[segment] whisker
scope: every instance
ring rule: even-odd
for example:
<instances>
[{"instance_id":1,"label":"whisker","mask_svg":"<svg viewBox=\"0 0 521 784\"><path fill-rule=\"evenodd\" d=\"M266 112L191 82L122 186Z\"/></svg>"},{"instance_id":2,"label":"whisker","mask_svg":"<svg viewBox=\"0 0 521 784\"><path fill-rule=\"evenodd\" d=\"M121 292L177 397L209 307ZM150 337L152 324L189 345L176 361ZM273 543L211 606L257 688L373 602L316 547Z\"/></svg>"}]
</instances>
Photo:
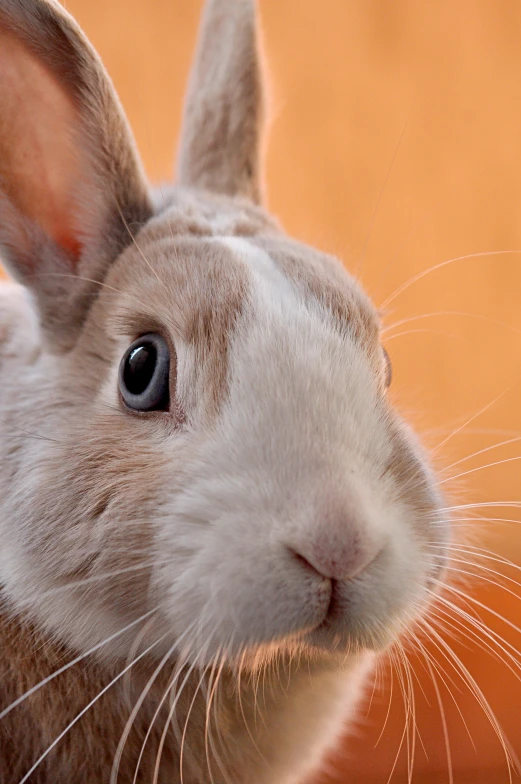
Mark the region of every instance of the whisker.
<instances>
[{"instance_id":1,"label":"whisker","mask_svg":"<svg viewBox=\"0 0 521 784\"><path fill-rule=\"evenodd\" d=\"M408 784L412 783L416 746L416 736L419 734L416 722L416 711L414 689L411 676L409 663L407 659L402 645L398 640L397 647L404 669L408 708L407 709L408 716L407 723L410 724L410 729L407 735L408 757L407 761L408 769Z\"/></svg>"},{"instance_id":2,"label":"whisker","mask_svg":"<svg viewBox=\"0 0 521 784\"><path fill-rule=\"evenodd\" d=\"M452 757L447 720L439 687L431 662L430 657L425 655L426 654L425 650L422 652L425 658L426 665L431 675L432 682L439 708L445 747L449 780L449 784L454 784Z\"/></svg>"},{"instance_id":3,"label":"whisker","mask_svg":"<svg viewBox=\"0 0 521 784\"><path fill-rule=\"evenodd\" d=\"M208 737L210 747L221 773L226 781L232 784L229 774L224 765L217 751L216 745L213 741L211 729L211 712L213 703L215 713L216 707L216 696L218 687L222 674L225 662L225 658L221 654L221 662L214 679L207 703L207 721L206 723L210 730ZM216 718L214 723L218 730L218 736L222 746L224 746L222 736L219 731L219 720ZM218 660L219 653L215 659Z\"/></svg>"},{"instance_id":4,"label":"whisker","mask_svg":"<svg viewBox=\"0 0 521 784\"><path fill-rule=\"evenodd\" d=\"M356 274L359 275L365 258L369 241L375 222L381 202L383 196L387 186L396 158L406 132L411 116L415 100L415 96L409 109L407 117L396 145L385 177L379 192L377 200L373 209L363 246L361 255L356 268Z\"/></svg>"},{"instance_id":5,"label":"whisker","mask_svg":"<svg viewBox=\"0 0 521 784\"><path fill-rule=\"evenodd\" d=\"M445 640L436 631L428 622L425 618L423 622L424 627L429 633L432 642L440 653L454 669L462 679L470 688L471 692L486 715L503 749L508 767L509 775L510 783L512 779L512 763L517 764L517 760L506 740L504 733L493 711L480 688L468 669L462 662Z\"/></svg>"},{"instance_id":6,"label":"whisker","mask_svg":"<svg viewBox=\"0 0 521 784\"><path fill-rule=\"evenodd\" d=\"M60 592L87 585L124 574L131 573L148 569L157 564L156 560L151 562L131 566L112 571L94 575L78 580L68 582L62 585L51 588L42 593L42 597L52 596Z\"/></svg>"},{"instance_id":7,"label":"whisker","mask_svg":"<svg viewBox=\"0 0 521 784\"><path fill-rule=\"evenodd\" d=\"M450 548L451 552L459 552L465 554L470 553L475 557L496 562L509 567L510 568L521 571L521 565L517 564L503 556L500 555L491 550L471 545L466 545L461 543L457 546L452 544ZM520 520L505 520L505 518L487 518L486 521L492 521L496 520L506 522L521 522ZM468 518L471 519L482 519L480 518Z\"/></svg>"},{"instance_id":8,"label":"whisker","mask_svg":"<svg viewBox=\"0 0 521 784\"><path fill-rule=\"evenodd\" d=\"M514 676L517 680L521 681L521 675L516 670L521 671L521 663L506 648L502 643L506 643L509 647L513 647L505 641L496 633L491 630L487 629L486 625L480 622L463 612L456 612L460 609L450 603L445 605L454 611L455 615L449 615L449 613L438 607L439 616L433 609L430 614L444 624L449 624L452 628L456 630L459 636L463 635L475 645L504 664ZM506 659L498 653L497 649L480 636L474 629L478 629L482 634L491 639L495 646L505 653ZM458 615L465 620L469 626L467 626L458 617ZM515 648L512 649L517 653Z\"/></svg>"},{"instance_id":9,"label":"whisker","mask_svg":"<svg viewBox=\"0 0 521 784\"><path fill-rule=\"evenodd\" d=\"M476 467L447 478L446 478L437 483L439 484L443 484L448 481L453 481L467 475L496 466L521 460L521 455L517 455L510 457L495 461L482 465Z\"/></svg>"},{"instance_id":10,"label":"whisker","mask_svg":"<svg viewBox=\"0 0 521 784\"><path fill-rule=\"evenodd\" d=\"M380 310L385 310L395 299L412 285L426 276L437 270L445 267L458 261L495 256L503 256L520 254L521 250L511 249L506 250L486 251L477 253L467 254L449 259L435 265L426 270L422 271L397 288L394 293L388 297L380 307Z\"/></svg>"},{"instance_id":11,"label":"whisker","mask_svg":"<svg viewBox=\"0 0 521 784\"><path fill-rule=\"evenodd\" d=\"M116 784L122 755L127 740L130 733L136 717L144 701L158 676L178 645L177 640L165 654L148 680L133 708L127 721L123 731L114 757L110 780L110 784ZM138 769L141 758L141 754L138 760L137 770Z\"/></svg>"},{"instance_id":12,"label":"whisker","mask_svg":"<svg viewBox=\"0 0 521 784\"><path fill-rule=\"evenodd\" d=\"M20 704L41 688L67 670L94 653L138 624L156 612L158 608L154 608L141 616L105 639L54 672L42 680L19 697L8 706L0 712L0 721L9 713Z\"/></svg>"},{"instance_id":13,"label":"whisker","mask_svg":"<svg viewBox=\"0 0 521 784\"><path fill-rule=\"evenodd\" d=\"M516 632L521 633L521 628L497 612L474 597L462 591L451 585L447 585L446 589L453 593L454 593L488 612L511 628Z\"/></svg>"},{"instance_id":14,"label":"whisker","mask_svg":"<svg viewBox=\"0 0 521 784\"><path fill-rule=\"evenodd\" d=\"M454 430L435 447L432 454L435 454L454 437L463 430L468 427L468 425L474 421L501 400L516 384L511 384L507 389L502 392L491 401L485 405Z\"/></svg>"},{"instance_id":15,"label":"whisker","mask_svg":"<svg viewBox=\"0 0 521 784\"><path fill-rule=\"evenodd\" d=\"M41 440L53 443L59 444L62 442L58 439L47 436L42 435L31 431L29 431L16 425L11 423L10 426L19 431L37 440Z\"/></svg>"},{"instance_id":16,"label":"whisker","mask_svg":"<svg viewBox=\"0 0 521 784\"><path fill-rule=\"evenodd\" d=\"M415 321L427 319L440 316L448 316L469 317L509 329L521 335L521 330L511 325L482 314L462 311L435 311L435 312L419 314L402 319L382 329L381 334L385 337L389 331L395 328Z\"/></svg>"},{"instance_id":17,"label":"whisker","mask_svg":"<svg viewBox=\"0 0 521 784\"><path fill-rule=\"evenodd\" d=\"M469 343L468 339L456 333L452 333L438 329L426 328L415 328L395 333L385 338L386 343L403 336L422 333L423 334L435 334L439 335L463 342Z\"/></svg>"},{"instance_id":18,"label":"whisker","mask_svg":"<svg viewBox=\"0 0 521 784\"><path fill-rule=\"evenodd\" d=\"M209 700L213 694L213 681L218 661L218 651L215 658L207 667L205 673L207 674L209 669L210 671L207 687L205 694L206 703L204 737L204 742L206 765L210 779L211 784L214 784L214 780L212 766L212 762L210 756L210 746L212 746L212 752L213 750L213 745L210 741L209 733L211 728L209 727L210 719L210 704Z\"/></svg>"},{"instance_id":19,"label":"whisker","mask_svg":"<svg viewBox=\"0 0 521 784\"><path fill-rule=\"evenodd\" d=\"M385 732L388 722L391 710L394 686L394 668L392 659L390 659L390 678L389 701L383 726L373 748L377 749L376 748L379 744Z\"/></svg>"},{"instance_id":20,"label":"whisker","mask_svg":"<svg viewBox=\"0 0 521 784\"><path fill-rule=\"evenodd\" d=\"M98 700L133 666L146 655L164 639L167 635L165 634L149 646L128 665L106 686L88 703L86 707L79 712L76 716L48 747L41 755L21 780L18 784L24 784L41 763L56 746L67 733Z\"/></svg>"},{"instance_id":21,"label":"whisker","mask_svg":"<svg viewBox=\"0 0 521 784\"><path fill-rule=\"evenodd\" d=\"M174 668L173 674L170 678L168 683L152 717L146 732L135 767L133 780L133 784L136 784L142 759L144 755L147 743L152 732L156 720L159 715L164 704L173 688L174 688L181 671L180 669Z\"/></svg>"},{"instance_id":22,"label":"whisker","mask_svg":"<svg viewBox=\"0 0 521 784\"><path fill-rule=\"evenodd\" d=\"M108 284L103 281L96 280L96 279L69 273L47 272L49 273L39 273L39 277L55 277L71 279L91 283L109 291L128 298L134 300L140 307L144 306L142 302L132 295L122 290Z\"/></svg>"},{"instance_id":23,"label":"whisker","mask_svg":"<svg viewBox=\"0 0 521 784\"><path fill-rule=\"evenodd\" d=\"M521 508L521 501L492 501L468 503L461 504L440 508L436 510L436 514L452 512L457 512L461 510L485 508Z\"/></svg>"},{"instance_id":24,"label":"whisker","mask_svg":"<svg viewBox=\"0 0 521 784\"><path fill-rule=\"evenodd\" d=\"M163 695L153 715L143 741L139 756L137 761L133 780L133 784L136 784L141 761L144 754L146 745L151 733L156 720L167 698L175 686L177 681L181 674L182 670L181 658L175 668L169 682L166 687ZM186 637L195 629L198 619L191 623L176 642L174 648L179 647L184 642ZM167 660L166 655L164 660Z\"/></svg>"},{"instance_id":25,"label":"whisker","mask_svg":"<svg viewBox=\"0 0 521 784\"><path fill-rule=\"evenodd\" d=\"M450 571L479 579L492 585L500 587L515 598L521 600L521 595L499 582L493 580L485 576L478 571L473 572L448 565L446 568ZM496 570L491 569L482 565L478 565L480 570L501 577L502 581L507 581L512 583L519 588L521 587L521 583L506 575L502 574ZM455 563L461 563L467 565L475 565L466 560L451 557L451 561Z\"/></svg>"},{"instance_id":26,"label":"whisker","mask_svg":"<svg viewBox=\"0 0 521 784\"><path fill-rule=\"evenodd\" d=\"M521 662L515 657L521 655L516 647L494 630L486 625L481 619L474 616L453 603L446 597L438 597L439 601L455 613L454 620L461 623L457 617L458 615L472 627L483 633L483 635L489 639L502 650L515 667L521 669ZM505 666L510 667L509 663L504 661ZM488 645L485 640L482 640L483 645ZM438 611L442 612L442 608L438 607ZM499 656L496 650L496 656ZM472 630L468 629L469 633Z\"/></svg>"},{"instance_id":27,"label":"whisker","mask_svg":"<svg viewBox=\"0 0 521 784\"><path fill-rule=\"evenodd\" d=\"M405 698L404 699L404 707L406 714L406 719L403 731L402 732L397 752L388 778L386 784L390 784L392 778L394 774L406 736L407 728L407 711L406 707ZM393 666L396 670L399 684L400 683L398 671L393 651L389 651L390 660Z\"/></svg>"},{"instance_id":28,"label":"whisker","mask_svg":"<svg viewBox=\"0 0 521 784\"><path fill-rule=\"evenodd\" d=\"M376 691L380 684L379 678L380 674L380 662L378 659L373 673L373 683L371 691L371 695L366 708L365 716L366 720L368 719L371 709ZM311 672L310 674L310 681L311 679Z\"/></svg>"},{"instance_id":29,"label":"whisker","mask_svg":"<svg viewBox=\"0 0 521 784\"><path fill-rule=\"evenodd\" d=\"M186 739L186 734L190 716L201 686L206 674L206 667L202 673L193 694L187 713L181 738L180 751L179 767L181 783L182 784L184 778L183 765L183 758ZM197 658L190 668L176 698L173 703L162 735L159 747L158 762L160 758L166 737L166 731L174 712L178 700L189 677L197 665ZM159 770L157 762L154 774L153 784L157 784L157 777Z\"/></svg>"},{"instance_id":30,"label":"whisker","mask_svg":"<svg viewBox=\"0 0 521 784\"><path fill-rule=\"evenodd\" d=\"M260 758L267 764L265 757L260 750L256 741L252 733L247 719L244 710L242 698L242 689L241 682L244 660L247 653L245 649L240 657L237 678L237 688L239 707L242 719L248 735L253 746Z\"/></svg>"},{"instance_id":31,"label":"whisker","mask_svg":"<svg viewBox=\"0 0 521 784\"><path fill-rule=\"evenodd\" d=\"M167 288L165 284L160 278L157 272L146 257L142 249L137 242L136 238L133 233L130 229L128 224L121 210L118 206L120 216L124 223L126 229L134 245L138 251L143 260L156 278L160 285L167 291Z\"/></svg>"},{"instance_id":32,"label":"whisker","mask_svg":"<svg viewBox=\"0 0 521 784\"><path fill-rule=\"evenodd\" d=\"M433 657L430 657L431 666L435 669L440 679L452 700L461 719L473 748L476 749L475 744L464 716L459 704L451 690L449 683L461 694L461 690L456 684L452 677L440 663L435 661ZM414 644L421 650L422 656L425 662L425 657L429 657L429 653L427 649L415 634L414 636ZM424 668L428 674L432 676L427 666L422 662ZM439 619L434 616L433 620L439 623ZM444 627L444 632L448 631ZM431 617L431 612L428 616Z\"/></svg>"}]
</instances>

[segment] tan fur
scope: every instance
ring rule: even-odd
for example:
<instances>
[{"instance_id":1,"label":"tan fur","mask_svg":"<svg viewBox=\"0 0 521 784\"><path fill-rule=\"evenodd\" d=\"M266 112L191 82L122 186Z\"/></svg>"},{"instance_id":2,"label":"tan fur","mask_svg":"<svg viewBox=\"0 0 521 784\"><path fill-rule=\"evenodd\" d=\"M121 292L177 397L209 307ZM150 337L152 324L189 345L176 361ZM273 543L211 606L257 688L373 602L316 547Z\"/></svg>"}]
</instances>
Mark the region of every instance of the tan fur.
<instances>
[{"instance_id":1,"label":"tan fur","mask_svg":"<svg viewBox=\"0 0 521 784\"><path fill-rule=\"evenodd\" d=\"M15 721L0 721L0 780L6 784L18 782L28 770L28 762L35 759L60 733L63 729L107 683L108 672L91 661L71 668L53 683L51 700L47 690L38 691L20 707ZM139 677L134 676L132 686L119 684L93 706L87 721L77 723L31 777L31 782L61 784L97 784L107 780L116 749L130 711L125 691L135 692ZM70 660L70 651L43 636L29 624L13 618L9 608L3 608L0 627L0 677L2 685L2 704L8 704ZM121 770L121 781L131 781L150 716L141 715L133 729ZM159 721L142 764L141 775L150 779L162 725ZM168 747L160 781L167 783L173 767Z\"/></svg>"},{"instance_id":2,"label":"tan fur","mask_svg":"<svg viewBox=\"0 0 521 784\"><path fill-rule=\"evenodd\" d=\"M253 3L240 0L213 0L206 5L196 56L196 63L191 76L187 98L179 159L178 180L180 185L193 186L232 196L245 196L258 203L262 196L260 165L260 152L263 103L255 8Z\"/></svg>"},{"instance_id":3,"label":"tan fur","mask_svg":"<svg viewBox=\"0 0 521 784\"><path fill-rule=\"evenodd\" d=\"M43 754L30 781L46 784L116 784L111 767L135 705L138 709L123 748L117 782L132 784L138 756L157 710L136 781L152 784L164 726L168 727L158 770L158 784L292 784L303 780L350 721L375 658L426 606L443 567L445 528L438 520L441 501L422 450L385 397L385 361L380 344L378 315L363 291L337 260L289 239L259 204L260 75L253 0L209 0L187 102L178 185L150 195L122 112L102 65L74 22L53 0L0 0L0 95L0 248L13 275L22 283L0 287L0 679L0 782L18 784ZM126 407L122 398L117 367L133 340L151 331L161 336L170 352L169 408L145 412ZM23 694L49 676L51 680L26 699ZM52 678L58 668L82 655L81 661ZM174 674L178 679L170 696L165 692Z\"/></svg>"}]
</instances>

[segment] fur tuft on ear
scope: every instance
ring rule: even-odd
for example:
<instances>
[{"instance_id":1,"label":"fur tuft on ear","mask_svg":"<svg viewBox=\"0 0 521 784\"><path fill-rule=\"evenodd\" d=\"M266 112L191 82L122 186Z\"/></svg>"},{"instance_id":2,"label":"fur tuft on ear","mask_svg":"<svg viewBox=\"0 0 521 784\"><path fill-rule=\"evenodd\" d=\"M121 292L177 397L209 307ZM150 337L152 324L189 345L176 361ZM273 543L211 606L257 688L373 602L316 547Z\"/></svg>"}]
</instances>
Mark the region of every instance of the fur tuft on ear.
<instances>
[{"instance_id":1,"label":"fur tuft on ear","mask_svg":"<svg viewBox=\"0 0 521 784\"><path fill-rule=\"evenodd\" d=\"M111 83L98 57L72 18L53 0L0 0L0 248L4 262L13 275L32 290L39 306L41 323L54 342L65 348L74 339L110 262L132 241L133 233L151 214L147 184L128 125Z\"/></svg>"},{"instance_id":2,"label":"fur tuft on ear","mask_svg":"<svg viewBox=\"0 0 521 784\"><path fill-rule=\"evenodd\" d=\"M220 194L244 196L258 203L261 199L260 155L263 103L262 96L263 90L255 0L208 0L205 10L186 101L181 139L178 172L178 184L203 188Z\"/></svg>"}]
</instances>

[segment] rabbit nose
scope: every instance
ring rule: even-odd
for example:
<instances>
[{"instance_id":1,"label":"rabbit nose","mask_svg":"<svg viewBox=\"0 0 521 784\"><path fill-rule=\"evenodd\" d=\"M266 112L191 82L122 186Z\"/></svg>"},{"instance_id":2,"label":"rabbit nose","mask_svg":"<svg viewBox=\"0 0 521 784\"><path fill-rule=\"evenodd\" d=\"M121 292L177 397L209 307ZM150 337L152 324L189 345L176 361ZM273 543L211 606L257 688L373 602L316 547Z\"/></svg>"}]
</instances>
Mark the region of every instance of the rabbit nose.
<instances>
[{"instance_id":1,"label":"rabbit nose","mask_svg":"<svg viewBox=\"0 0 521 784\"><path fill-rule=\"evenodd\" d=\"M351 537L350 541L336 542L329 540L317 540L297 546L286 545L293 556L304 568L311 570L320 577L338 581L346 581L351 580L361 573L377 556L380 548L369 542L361 542L358 537Z\"/></svg>"}]
</instances>

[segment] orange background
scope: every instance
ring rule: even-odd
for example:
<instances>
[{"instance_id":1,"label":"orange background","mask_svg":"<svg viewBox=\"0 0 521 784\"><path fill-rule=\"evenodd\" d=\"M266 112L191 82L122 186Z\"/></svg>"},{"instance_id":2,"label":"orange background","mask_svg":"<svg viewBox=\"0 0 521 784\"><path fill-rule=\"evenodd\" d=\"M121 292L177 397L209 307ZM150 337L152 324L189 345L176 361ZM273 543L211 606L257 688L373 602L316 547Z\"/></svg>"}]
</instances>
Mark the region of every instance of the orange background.
<instances>
[{"instance_id":1,"label":"orange background","mask_svg":"<svg viewBox=\"0 0 521 784\"><path fill-rule=\"evenodd\" d=\"M433 448L461 427L435 454L444 477L476 469L446 486L455 501L497 502L521 499L521 439L470 458L474 452L521 435L521 6L517 0L278 0L260 0L271 86L271 133L267 159L268 203L292 235L339 255L360 277L378 306L415 275L431 269L385 307L385 341L394 364L393 398ZM152 180L171 176L183 95L202 0L70 0L67 4L100 52L122 98ZM424 659L412 655L418 735L413 782L481 783L508 782L505 757L490 722L446 658L431 644L429 650L437 657L439 695L445 710L449 755L435 687ZM398 674L393 677L392 707L380 742L391 691L388 670L361 717L356 735L335 762L336 773L320 778L320 784L387 782L400 745L405 716ZM458 642L445 635L484 693L514 747L521 756L521 687L511 671L468 639ZM471 521L475 542L521 565L521 529L516 523ZM490 584L497 576L483 571L463 588L515 624L521 622L521 603L517 597ZM521 634L482 610L481 617L518 649ZM483 516L521 521L520 509L498 506L481 509ZM404 739L391 782L407 782L407 743ZM481 563L517 579L515 569L481 559ZM488 462L511 459L497 466L485 467ZM470 255L432 270L449 259ZM474 255L507 250L518 253Z\"/></svg>"}]
</instances>

